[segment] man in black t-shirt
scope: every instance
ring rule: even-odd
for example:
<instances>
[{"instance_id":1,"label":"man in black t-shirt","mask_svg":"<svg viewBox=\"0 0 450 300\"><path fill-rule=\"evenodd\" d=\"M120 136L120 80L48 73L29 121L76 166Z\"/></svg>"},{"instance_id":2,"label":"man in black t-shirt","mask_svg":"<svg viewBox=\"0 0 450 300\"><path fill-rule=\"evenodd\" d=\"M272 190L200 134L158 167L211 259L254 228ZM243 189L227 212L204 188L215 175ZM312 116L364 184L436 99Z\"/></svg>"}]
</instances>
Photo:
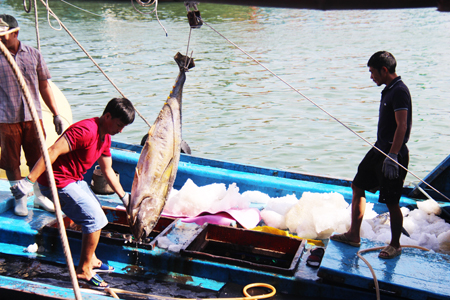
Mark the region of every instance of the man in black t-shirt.
<instances>
[{"instance_id":1,"label":"man in black t-shirt","mask_svg":"<svg viewBox=\"0 0 450 300\"><path fill-rule=\"evenodd\" d=\"M412 122L412 105L409 90L395 71L396 61L392 53L381 51L372 55L367 64L373 81L379 86L385 84L380 103L376 148L371 148L359 165L357 173L352 183L353 196L352 201L352 212L351 227L347 233L332 235L329 239L358 247L360 246L360 229L366 205L365 191L373 192L380 190L379 202L386 204L390 214L391 230L391 243L379 253L379 258L393 258L401 253L400 239L403 219L399 204L405 177L407 173L398 163L407 169L409 161L409 151L406 144L409 139Z\"/></svg>"}]
</instances>

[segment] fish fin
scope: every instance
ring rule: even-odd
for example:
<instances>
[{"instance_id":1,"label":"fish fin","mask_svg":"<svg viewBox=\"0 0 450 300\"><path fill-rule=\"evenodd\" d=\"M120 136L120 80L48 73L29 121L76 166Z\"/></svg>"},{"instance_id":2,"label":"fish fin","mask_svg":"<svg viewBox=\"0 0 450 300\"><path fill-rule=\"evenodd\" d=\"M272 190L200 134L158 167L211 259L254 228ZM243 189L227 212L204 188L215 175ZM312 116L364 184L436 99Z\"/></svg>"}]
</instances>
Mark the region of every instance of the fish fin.
<instances>
[{"instance_id":1,"label":"fish fin","mask_svg":"<svg viewBox=\"0 0 450 300\"><path fill-rule=\"evenodd\" d=\"M154 123L150 128L148 132L150 138L151 135L152 137L155 130L156 127ZM146 140L149 141L149 139Z\"/></svg>"},{"instance_id":2,"label":"fish fin","mask_svg":"<svg viewBox=\"0 0 450 300\"><path fill-rule=\"evenodd\" d=\"M171 183L169 182L173 171L173 163L172 165L173 157L168 164L167 168L166 168L161 177L161 180L167 181L168 183L169 184L165 185L163 194L166 198L168 192L173 184L173 182Z\"/></svg>"},{"instance_id":3,"label":"fish fin","mask_svg":"<svg viewBox=\"0 0 450 300\"><path fill-rule=\"evenodd\" d=\"M137 177L138 181L140 177L140 171L136 166L135 171L135 173Z\"/></svg>"}]
</instances>

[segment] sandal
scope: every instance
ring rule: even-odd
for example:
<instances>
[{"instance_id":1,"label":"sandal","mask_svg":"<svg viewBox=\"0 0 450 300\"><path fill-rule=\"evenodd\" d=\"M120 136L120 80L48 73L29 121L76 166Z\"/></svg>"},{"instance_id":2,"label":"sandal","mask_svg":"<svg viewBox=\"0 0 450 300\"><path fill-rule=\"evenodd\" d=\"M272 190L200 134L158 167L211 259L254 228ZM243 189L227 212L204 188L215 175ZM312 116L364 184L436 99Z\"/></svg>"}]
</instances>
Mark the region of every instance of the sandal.
<instances>
[{"instance_id":1,"label":"sandal","mask_svg":"<svg viewBox=\"0 0 450 300\"><path fill-rule=\"evenodd\" d=\"M379 258L386 259L391 259L396 257L400 255L402 251L402 249L401 247L397 248L397 249L390 245L388 245L382 250L378 256ZM386 255L382 255L382 253L384 254Z\"/></svg>"},{"instance_id":2,"label":"sandal","mask_svg":"<svg viewBox=\"0 0 450 300\"><path fill-rule=\"evenodd\" d=\"M308 266L313 267L319 267L320 265L325 252L323 248L316 248L310 252L310 256L307 258L306 263Z\"/></svg>"},{"instance_id":3,"label":"sandal","mask_svg":"<svg viewBox=\"0 0 450 300\"><path fill-rule=\"evenodd\" d=\"M80 281L84 283L86 283L87 287L98 290L103 290L107 288L109 288L109 284L105 284L107 285L105 286L100 285L105 281L97 274L95 274L88 280L82 279L78 279L78 281Z\"/></svg>"},{"instance_id":4,"label":"sandal","mask_svg":"<svg viewBox=\"0 0 450 300\"><path fill-rule=\"evenodd\" d=\"M330 238L331 240L350 245L354 247L360 247L360 242L353 242L348 239L345 235L345 233L341 234L332 235Z\"/></svg>"},{"instance_id":5,"label":"sandal","mask_svg":"<svg viewBox=\"0 0 450 300\"><path fill-rule=\"evenodd\" d=\"M110 273L115 271L115 268L107 264L102 262L101 266L99 267L94 267L93 270L97 273Z\"/></svg>"}]
</instances>

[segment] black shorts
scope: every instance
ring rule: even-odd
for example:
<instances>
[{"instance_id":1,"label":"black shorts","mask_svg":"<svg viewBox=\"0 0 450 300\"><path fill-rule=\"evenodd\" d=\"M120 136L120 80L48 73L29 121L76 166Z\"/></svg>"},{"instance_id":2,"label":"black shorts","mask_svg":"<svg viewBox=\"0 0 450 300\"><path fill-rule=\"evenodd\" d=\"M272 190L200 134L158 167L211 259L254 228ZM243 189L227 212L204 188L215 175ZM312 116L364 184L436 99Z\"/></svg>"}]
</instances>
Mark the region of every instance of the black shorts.
<instances>
[{"instance_id":1,"label":"black shorts","mask_svg":"<svg viewBox=\"0 0 450 300\"><path fill-rule=\"evenodd\" d=\"M382 203L394 204L399 202L401 196L405 178L407 173L403 168L399 167L399 178L391 180L385 177L381 170L386 156L384 155L374 148L372 148L363 159L358 167L358 171L353 181L353 185L360 188L373 193L378 190L380 191L379 202ZM406 168L408 167L409 161L409 154L405 145L404 148L398 155L398 162Z\"/></svg>"}]
</instances>

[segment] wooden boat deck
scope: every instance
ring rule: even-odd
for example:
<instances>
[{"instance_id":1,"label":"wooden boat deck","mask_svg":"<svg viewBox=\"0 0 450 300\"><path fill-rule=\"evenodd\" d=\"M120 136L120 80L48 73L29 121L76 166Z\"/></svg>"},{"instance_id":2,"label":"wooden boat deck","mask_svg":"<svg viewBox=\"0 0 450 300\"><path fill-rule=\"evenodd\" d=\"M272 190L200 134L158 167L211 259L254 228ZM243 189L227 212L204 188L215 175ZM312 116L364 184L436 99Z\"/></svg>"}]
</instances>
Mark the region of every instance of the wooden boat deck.
<instances>
[{"instance_id":1,"label":"wooden boat deck","mask_svg":"<svg viewBox=\"0 0 450 300\"><path fill-rule=\"evenodd\" d=\"M401 255L392 259L382 259L378 258L379 251L375 251L363 253L362 256L367 260L374 270L382 295L387 294L408 299L449 299L450 295L450 290L448 280L450 277L450 256L421 250L414 248L404 248ZM355 287L370 289L374 289L374 283L372 275L369 268L366 263L356 255L359 250L383 246L384 244L363 239L360 249L352 246L330 240L319 270L319 276L328 280Z\"/></svg>"},{"instance_id":2,"label":"wooden boat deck","mask_svg":"<svg viewBox=\"0 0 450 300\"><path fill-rule=\"evenodd\" d=\"M148 294L152 293L172 297L195 297L214 298L220 295L242 297L242 287L250 283L261 282L274 285L277 289L277 299L299 299L348 299L349 295L356 300L375 296L372 277L366 265L356 257L357 248L333 242L324 241L327 248L319 271L306 265L306 260L310 253L311 246L307 247L299 260L294 275L285 275L191 257L185 257L179 253L156 247L152 249L136 248L126 244L113 246L100 242L96 252L102 260L106 261L116 269L113 274L103 275L113 288L120 288ZM51 280L51 285L59 292L69 295L72 291L59 236L43 231L44 226L55 221L54 214L32 207L32 197L29 197L29 215L25 217L15 216L13 212L13 199L9 191L9 182L0 179L0 263L4 257L5 264L12 257L37 261L41 264L56 264L60 269L52 273L65 274L56 281ZM448 268L450 260L449 256L432 253L422 253L418 250L405 249L401 257L388 261L378 259L375 252L364 254L374 268L383 292L383 300L400 299L448 299L450 295L445 279L450 275ZM8 275L0 270L0 286L11 287L23 291L32 286L25 275L27 271ZM181 231L165 231L157 239L164 237L175 240L188 240L193 236L187 236L179 219L174 222ZM68 236L74 262L78 261L81 239L73 236ZM116 195L108 196L98 195L103 206L114 207L122 203ZM46 278L44 276L34 276L32 284L43 284L37 289L44 294L53 293L52 289L46 286L47 282L35 282ZM46 250L35 253L26 253L23 249L36 242ZM376 243L365 241L362 248L380 246ZM285 179L295 185L293 179ZM225 293L231 287L239 287ZM189 168L198 168L190 163Z\"/></svg>"}]
</instances>

